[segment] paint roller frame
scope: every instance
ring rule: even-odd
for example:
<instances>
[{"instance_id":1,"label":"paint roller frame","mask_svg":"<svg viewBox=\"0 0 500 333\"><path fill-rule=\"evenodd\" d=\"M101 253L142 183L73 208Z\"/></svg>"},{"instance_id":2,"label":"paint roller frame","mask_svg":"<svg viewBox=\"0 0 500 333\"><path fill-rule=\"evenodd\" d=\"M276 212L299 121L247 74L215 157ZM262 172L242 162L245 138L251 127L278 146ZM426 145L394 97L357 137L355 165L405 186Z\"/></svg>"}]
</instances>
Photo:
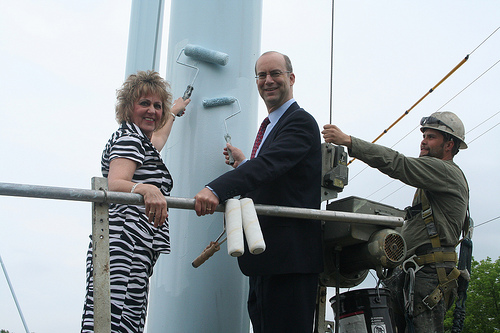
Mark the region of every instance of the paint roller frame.
<instances>
[{"instance_id":1,"label":"paint roller frame","mask_svg":"<svg viewBox=\"0 0 500 333\"><path fill-rule=\"evenodd\" d=\"M222 97L210 99L206 99L202 101L202 105L206 108L215 107L219 106L230 105L236 102L238 106L238 111L230 115L224 119L224 124L226 133L224 136L225 142L231 144L231 137L229 134L227 126L227 120L242 112L241 107L238 99L232 96L226 96ZM231 151L228 148L229 165L234 165L235 161Z\"/></svg>"},{"instance_id":2,"label":"paint roller frame","mask_svg":"<svg viewBox=\"0 0 500 333\"><path fill-rule=\"evenodd\" d=\"M188 44L183 48L182 48L175 62L182 65L196 70L195 74L192 81L187 87L182 97L184 100L189 99L194 89L194 83L199 73L199 67L180 61L180 58L183 53L188 57L198 61L203 61L209 63L217 64L223 66L227 64L229 60L229 55L225 53L205 48L201 46L192 44ZM181 116L183 112L179 112L176 116Z\"/></svg>"},{"instance_id":3,"label":"paint roller frame","mask_svg":"<svg viewBox=\"0 0 500 333\"><path fill-rule=\"evenodd\" d=\"M226 233L226 229L224 224L223 229L223 230L216 240L211 244L204 250L202 252L194 261L193 259L192 265L194 268L198 268L200 266L207 260L216 252L220 250L220 245L224 243L227 239L227 237L226 237L219 243L218 243L222 236Z\"/></svg>"}]
</instances>

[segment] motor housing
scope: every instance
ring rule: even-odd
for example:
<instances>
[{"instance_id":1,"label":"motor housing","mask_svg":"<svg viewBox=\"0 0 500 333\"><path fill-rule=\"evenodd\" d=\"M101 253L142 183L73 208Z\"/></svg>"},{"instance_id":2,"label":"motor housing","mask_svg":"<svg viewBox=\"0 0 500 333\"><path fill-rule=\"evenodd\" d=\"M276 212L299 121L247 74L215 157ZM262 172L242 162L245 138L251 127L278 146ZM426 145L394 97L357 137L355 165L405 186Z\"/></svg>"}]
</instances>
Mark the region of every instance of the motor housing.
<instances>
[{"instance_id":1,"label":"motor housing","mask_svg":"<svg viewBox=\"0 0 500 333\"><path fill-rule=\"evenodd\" d=\"M379 225L328 221L323 222L324 235L324 254L325 270L320 276L320 281L323 285L333 287L338 285L343 288L351 288L363 282L371 268L377 271L378 278L386 278L386 271L401 264L406 256L407 249L403 236L399 233L400 228L391 228ZM344 199L334 201L327 205L326 209L330 210L379 215L404 217L405 211L384 204L357 197L349 197Z\"/></svg>"}]
</instances>

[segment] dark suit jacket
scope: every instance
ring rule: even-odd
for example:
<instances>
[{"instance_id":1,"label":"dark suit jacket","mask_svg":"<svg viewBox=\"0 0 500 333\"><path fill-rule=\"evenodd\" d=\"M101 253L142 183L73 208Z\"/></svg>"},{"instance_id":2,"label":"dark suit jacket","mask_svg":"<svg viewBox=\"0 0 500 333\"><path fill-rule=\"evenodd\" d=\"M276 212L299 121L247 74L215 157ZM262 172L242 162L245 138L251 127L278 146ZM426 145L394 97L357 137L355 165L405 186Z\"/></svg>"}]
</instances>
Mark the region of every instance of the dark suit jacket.
<instances>
[{"instance_id":1,"label":"dark suit jacket","mask_svg":"<svg viewBox=\"0 0 500 333\"><path fill-rule=\"evenodd\" d=\"M297 103L293 103L276 124L264 142L257 157L248 161L237 168L224 174L207 185L216 192L222 202L239 194L253 199L254 203L261 204L319 209L321 201L321 148L319 128L314 118L308 113L299 107ZM323 269L321 221L267 216L258 216L267 249L260 255L251 255L245 243L245 254L238 258L240 269L246 275L261 275L299 273L320 273Z\"/></svg>"}]
</instances>

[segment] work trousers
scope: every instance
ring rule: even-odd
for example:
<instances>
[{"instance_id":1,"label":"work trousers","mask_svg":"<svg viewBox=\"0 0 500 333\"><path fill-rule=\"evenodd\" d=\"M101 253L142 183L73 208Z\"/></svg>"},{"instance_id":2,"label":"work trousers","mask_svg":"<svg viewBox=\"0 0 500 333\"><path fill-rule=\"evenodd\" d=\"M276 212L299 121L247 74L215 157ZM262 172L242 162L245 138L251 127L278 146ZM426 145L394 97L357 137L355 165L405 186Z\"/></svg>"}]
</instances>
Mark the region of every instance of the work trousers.
<instances>
[{"instance_id":1,"label":"work trousers","mask_svg":"<svg viewBox=\"0 0 500 333\"><path fill-rule=\"evenodd\" d=\"M445 304L445 297L442 297L438 304L431 310L426 307L422 302L424 298L435 290L439 283L437 274L435 269L427 265L415 273L414 300L414 310L416 314L413 318L414 333L444 333L444 318L447 311L453 302L456 294L456 289L452 290L452 294L450 295L448 304ZM396 268L391 276L382 282L391 292L391 299L394 307L393 311L397 328L399 333L406 332L411 332L405 314L404 288L406 275L402 269ZM426 309L422 311L419 309Z\"/></svg>"}]
</instances>

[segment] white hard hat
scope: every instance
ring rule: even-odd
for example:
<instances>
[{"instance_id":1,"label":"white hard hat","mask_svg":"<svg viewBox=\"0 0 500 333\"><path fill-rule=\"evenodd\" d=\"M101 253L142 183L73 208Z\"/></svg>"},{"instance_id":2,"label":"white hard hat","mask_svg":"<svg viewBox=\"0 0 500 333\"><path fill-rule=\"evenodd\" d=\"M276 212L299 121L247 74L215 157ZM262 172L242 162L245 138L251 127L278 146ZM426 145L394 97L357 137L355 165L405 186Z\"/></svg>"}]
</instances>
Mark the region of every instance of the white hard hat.
<instances>
[{"instance_id":1,"label":"white hard hat","mask_svg":"<svg viewBox=\"0 0 500 333\"><path fill-rule=\"evenodd\" d=\"M434 112L431 116L422 118L420 124L422 127L419 129L423 132L428 128L438 130L449 134L460 140L460 144L459 149L465 149L468 147L465 141L465 129L463 124L459 117L452 112L448 111L442 112Z\"/></svg>"}]
</instances>

